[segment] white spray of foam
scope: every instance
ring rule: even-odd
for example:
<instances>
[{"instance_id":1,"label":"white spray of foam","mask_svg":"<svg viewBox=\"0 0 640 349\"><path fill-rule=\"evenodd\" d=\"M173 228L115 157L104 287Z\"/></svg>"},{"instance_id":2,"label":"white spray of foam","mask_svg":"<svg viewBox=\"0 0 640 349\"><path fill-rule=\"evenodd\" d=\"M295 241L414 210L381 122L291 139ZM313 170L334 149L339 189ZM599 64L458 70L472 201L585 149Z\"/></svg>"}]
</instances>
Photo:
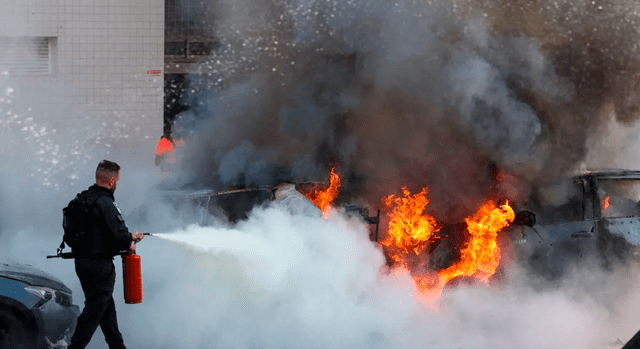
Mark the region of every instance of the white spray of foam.
<instances>
[{"instance_id":1,"label":"white spray of foam","mask_svg":"<svg viewBox=\"0 0 640 349\"><path fill-rule=\"evenodd\" d=\"M148 237L139 245L145 282L145 299L139 307L120 306L119 312L125 338L133 346L160 348L297 348L301 346L312 348L491 348L612 348L607 344L617 339L609 330L620 321L619 315L594 299L563 290L536 293L524 286L513 283L491 288L485 286L463 287L445 292L436 311L414 297L412 280L404 273L384 273L384 259L380 250L369 240L365 223L335 213L326 220L305 214L294 214L276 204L255 210L248 220L232 228L194 226ZM634 332L628 328L623 334L629 338Z\"/></svg>"}]
</instances>

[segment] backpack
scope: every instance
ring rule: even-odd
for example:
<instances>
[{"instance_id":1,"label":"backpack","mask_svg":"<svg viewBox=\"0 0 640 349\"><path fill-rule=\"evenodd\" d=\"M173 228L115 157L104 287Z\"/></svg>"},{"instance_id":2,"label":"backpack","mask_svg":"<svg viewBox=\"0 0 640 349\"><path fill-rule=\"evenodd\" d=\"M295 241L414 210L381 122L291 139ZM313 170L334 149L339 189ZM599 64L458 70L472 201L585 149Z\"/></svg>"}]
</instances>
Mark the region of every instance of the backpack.
<instances>
[{"instance_id":1,"label":"backpack","mask_svg":"<svg viewBox=\"0 0 640 349\"><path fill-rule=\"evenodd\" d=\"M84 249L90 247L91 239L91 211L94 204L99 196L90 194L85 191L76 195L63 210L63 221L62 223L64 231L63 240L60 246L60 250L64 249L65 243L73 249Z\"/></svg>"}]
</instances>

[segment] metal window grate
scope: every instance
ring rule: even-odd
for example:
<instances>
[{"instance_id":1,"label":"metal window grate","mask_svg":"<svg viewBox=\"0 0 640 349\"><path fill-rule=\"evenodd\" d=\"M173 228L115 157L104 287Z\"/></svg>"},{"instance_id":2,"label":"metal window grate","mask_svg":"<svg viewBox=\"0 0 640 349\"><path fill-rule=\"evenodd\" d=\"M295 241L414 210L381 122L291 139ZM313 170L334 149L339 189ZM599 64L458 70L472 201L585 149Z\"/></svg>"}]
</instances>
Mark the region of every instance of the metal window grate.
<instances>
[{"instance_id":1,"label":"metal window grate","mask_svg":"<svg viewBox=\"0 0 640 349\"><path fill-rule=\"evenodd\" d=\"M188 39L181 41L165 41L164 50L165 56L179 56L184 57L207 56L213 53L219 53L222 46L219 41L192 41Z\"/></svg>"},{"instance_id":2,"label":"metal window grate","mask_svg":"<svg viewBox=\"0 0 640 349\"><path fill-rule=\"evenodd\" d=\"M164 54L166 55L179 56L186 56L187 48L187 41L185 40L186 41L177 42L173 42L165 41L164 50Z\"/></svg>"},{"instance_id":3,"label":"metal window grate","mask_svg":"<svg viewBox=\"0 0 640 349\"><path fill-rule=\"evenodd\" d=\"M51 74L51 62L50 37L0 37L0 72L7 72L11 74L31 75L46 74Z\"/></svg>"},{"instance_id":4,"label":"metal window grate","mask_svg":"<svg viewBox=\"0 0 640 349\"><path fill-rule=\"evenodd\" d=\"M215 8L215 2L198 0L165 0L165 36L208 36L214 34L212 19L215 17L213 12Z\"/></svg>"}]
</instances>

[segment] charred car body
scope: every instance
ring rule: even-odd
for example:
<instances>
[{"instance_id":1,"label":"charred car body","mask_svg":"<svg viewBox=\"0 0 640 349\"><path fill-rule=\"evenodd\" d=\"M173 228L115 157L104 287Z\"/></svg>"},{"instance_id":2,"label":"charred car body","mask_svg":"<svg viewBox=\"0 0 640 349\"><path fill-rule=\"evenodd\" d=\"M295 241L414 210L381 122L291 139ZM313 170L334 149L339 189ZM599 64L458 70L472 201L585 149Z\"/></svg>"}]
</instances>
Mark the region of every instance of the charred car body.
<instances>
[{"instance_id":1,"label":"charred car body","mask_svg":"<svg viewBox=\"0 0 640 349\"><path fill-rule=\"evenodd\" d=\"M511 241L518 262L532 272L549 280L556 280L571 268L580 267L587 261L596 261L598 265L606 270L611 270L618 265L622 265L638 257L640 242L640 171L618 170L587 171L587 172L535 188L526 203L516 207L516 211L527 213L528 221L523 224L515 224L510 227Z\"/></svg>"},{"instance_id":2,"label":"charred car body","mask_svg":"<svg viewBox=\"0 0 640 349\"><path fill-rule=\"evenodd\" d=\"M65 348L75 328L77 318L80 314L79 307L72 304L72 291L57 278L29 265L7 260L0 260L0 348Z\"/></svg>"},{"instance_id":3,"label":"charred car body","mask_svg":"<svg viewBox=\"0 0 640 349\"><path fill-rule=\"evenodd\" d=\"M289 209L296 212L305 212L312 215L322 216L322 211L307 198L303 193L314 187L326 187L327 183L311 182L305 182L297 183L283 182L273 186L265 186L234 188L221 191L203 189L197 190L175 190L167 189L159 191L150 199L155 202L161 201L170 204L175 212L179 212L181 220L190 224L198 224L204 226L213 224L218 220L228 221L232 225L247 218L251 210L258 206L267 204L271 202L279 202ZM371 228L371 239L377 239L380 211L376 215L370 216L369 209L363 205L355 204L339 204L338 206L348 214L362 218ZM144 211L154 205L144 205L132 215L131 220L149 220L149 213Z\"/></svg>"},{"instance_id":4,"label":"charred car body","mask_svg":"<svg viewBox=\"0 0 640 349\"><path fill-rule=\"evenodd\" d=\"M515 221L502 233L504 243L513 249L516 260L531 272L548 280L556 280L573 267L594 267L590 262L596 261L599 267L610 270L637 257L640 250L640 171L620 170L585 171L581 174L546 183L533 189L529 198L513 207L516 213ZM288 201L287 206L319 211L303 194L310 187L327 185L322 183L284 183L274 186L231 189L223 191L203 190L165 190L160 193L164 200L189 213L189 222L204 225L212 224L216 217L225 217L231 224L246 219L249 212L255 207L271 201ZM419 258L418 264L427 270L438 270L447 268L459 259L459 252L468 239L465 223L443 225L428 243L427 258ZM358 216L372 225L370 240L378 242L379 213L371 216L364 205L352 205L336 204L344 211Z\"/></svg>"}]
</instances>

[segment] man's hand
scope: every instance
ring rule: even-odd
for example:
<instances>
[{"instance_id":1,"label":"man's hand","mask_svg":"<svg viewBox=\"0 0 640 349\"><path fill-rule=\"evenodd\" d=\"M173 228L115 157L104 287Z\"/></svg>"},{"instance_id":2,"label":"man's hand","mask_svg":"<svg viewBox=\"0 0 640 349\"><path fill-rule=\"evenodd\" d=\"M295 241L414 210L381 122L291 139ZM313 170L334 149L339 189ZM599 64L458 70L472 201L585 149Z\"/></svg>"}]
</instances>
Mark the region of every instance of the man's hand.
<instances>
[{"instance_id":1,"label":"man's hand","mask_svg":"<svg viewBox=\"0 0 640 349\"><path fill-rule=\"evenodd\" d=\"M130 251L131 253L135 253L136 249L136 245L133 241L130 246L129 252Z\"/></svg>"},{"instance_id":2,"label":"man's hand","mask_svg":"<svg viewBox=\"0 0 640 349\"><path fill-rule=\"evenodd\" d=\"M142 241L144 237L143 233L139 232L136 231L136 232L131 233L133 242L135 242L136 243Z\"/></svg>"}]
</instances>

